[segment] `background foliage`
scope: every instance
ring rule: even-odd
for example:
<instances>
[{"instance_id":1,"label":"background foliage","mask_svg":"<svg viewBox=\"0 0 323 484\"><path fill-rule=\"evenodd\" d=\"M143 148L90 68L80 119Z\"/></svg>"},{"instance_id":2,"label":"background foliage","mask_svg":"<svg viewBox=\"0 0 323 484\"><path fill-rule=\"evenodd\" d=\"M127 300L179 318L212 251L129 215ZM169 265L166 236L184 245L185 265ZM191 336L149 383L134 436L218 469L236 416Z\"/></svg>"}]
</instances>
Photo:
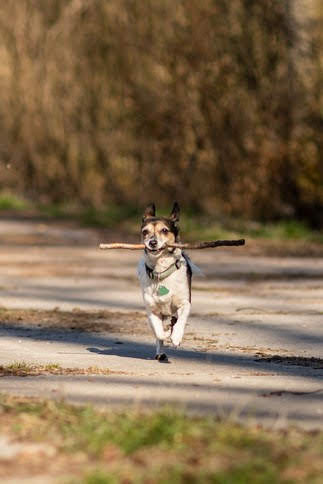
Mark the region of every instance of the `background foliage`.
<instances>
[{"instance_id":1,"label":"background foliage","mask_svg":"<svg viewBox=\"0 0 323 484\"><path fill-rule=\"evenodd\" d=\"M164 204L177 197L188 208L210 213L266 220L294 217L306 220L315 227L323 227L323 7L320 0L146 0L8 0L0 5L0 188L9 188L28 197L48 202L76 202L84 206L97 207L112 203L138 206L152 198Z\"/></svg>"}]
</instances>

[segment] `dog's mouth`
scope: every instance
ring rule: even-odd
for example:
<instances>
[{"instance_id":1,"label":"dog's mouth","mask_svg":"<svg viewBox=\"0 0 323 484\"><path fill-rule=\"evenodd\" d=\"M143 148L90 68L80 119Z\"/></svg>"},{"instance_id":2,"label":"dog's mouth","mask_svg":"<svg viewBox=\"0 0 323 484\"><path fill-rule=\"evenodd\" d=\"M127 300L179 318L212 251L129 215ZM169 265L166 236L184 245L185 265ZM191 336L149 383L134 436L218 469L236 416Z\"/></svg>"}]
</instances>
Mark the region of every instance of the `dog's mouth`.
<instances>
[{"instance_id":1,"label":"dog's mouth","mask_svg":"<svg viewBox=\"0 0 323 484\"><path fill-rule=\"evenodd\" d=\"M146 250L150 253L154 255L158 255L159 254L165 250L166 246L162 246L161 248L151 248L147 246L146 245Z\"/></svg>"}]
</instances>

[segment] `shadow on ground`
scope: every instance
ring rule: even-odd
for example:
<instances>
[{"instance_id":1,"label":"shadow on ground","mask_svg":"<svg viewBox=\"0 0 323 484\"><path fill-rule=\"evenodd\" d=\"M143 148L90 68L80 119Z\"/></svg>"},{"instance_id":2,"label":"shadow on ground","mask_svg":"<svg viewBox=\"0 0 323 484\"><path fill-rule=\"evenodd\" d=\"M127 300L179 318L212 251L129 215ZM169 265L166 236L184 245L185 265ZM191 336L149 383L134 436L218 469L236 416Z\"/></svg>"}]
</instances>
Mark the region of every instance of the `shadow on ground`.
<instances>
[{"instance_id":1,"label":"shadow on ground","mask_svg":"<svg viewBox=\"0 0 323 484\"><path fill-rule=\"evenodd\" d=\"M66 331L42 328L36 328L32 326L23 326L6 324L0 331L0 336L12 337L19 339L24 338L34 341L65 343L71 344L71 353L65 351L64 354L73 354L73 347L77 350L78 354L95 353L103 357L114 356L144 360L154 360L155 344L146 342L131 340L117 334L95 333L81 332L72 330ZM295 376L299 375L309 378L323 378L322 360L318 358L306 357L295 355L294 364L290 364L292 358L285 355L272 355L267 357L255 350L247 353L216 351L192 349L188 349L184 347L177 349L167 347L166 351L171 361L193 362L197 364L231 368L264 371L273 371L277 374ZM13 355L16 360L17 355ZM297 336L301 338L302 334Z\"/></svg>"}]
</instances>

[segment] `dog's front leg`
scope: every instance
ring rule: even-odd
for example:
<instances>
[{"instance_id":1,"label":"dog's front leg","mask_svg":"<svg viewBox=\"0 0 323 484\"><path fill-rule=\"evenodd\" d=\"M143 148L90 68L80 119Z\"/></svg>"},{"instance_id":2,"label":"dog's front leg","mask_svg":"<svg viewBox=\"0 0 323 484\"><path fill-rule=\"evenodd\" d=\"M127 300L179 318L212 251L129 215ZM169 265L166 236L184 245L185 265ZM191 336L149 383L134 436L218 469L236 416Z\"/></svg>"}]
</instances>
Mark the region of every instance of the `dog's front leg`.
<instances>
[{"instance_id":1,"label":"dog's front leg","mask_svg":"<svg viewBox=\"0 0 323 484\"><path fill-rule=\"evenodd\" d=\"M171 332L170 330L166 331L164 331L162 319L154 313L150 313L148 316L149 322L152 329L157 340L163 341L169 337Z\"/></svg>"},{"instance_id":2,"label":"dog's front leg","mask_svg":"<svg viewBox=\"0 0 323 484\"><path fill-rule=\"evenodd\" d=\"M156 352L155 359L159 361L160 362L167 362L168 360L167 356L165 352L163 352L164 345L164 341L157 339L156 342Z\"/></svg>"},{"instance_id":3,"label":"dog's front leg","mask_svg":"<svg viewBox=\"0 0 323 484\"><path fill-rule=\"evenodd\" d=\"M180 345L184 335L184 332L186 324L190 311L191 306L190 302L186 301L183 305L178 308L177 313L178 318L177 321L173 327L172 330L171 338L172 342L176 347Z\"/></svg>"},{"instance_id":4,"label":"dog's front leg","mask_svg":"<svg viewBox=\"0 0 323 484\"><path fill-rule=\"evenodd\" d=\"M156 355L155 357L158 361L167 362L167 355L163 351L164 340L168 338L170 335L171 330L164 331L162 319L157 316L156 314L150 313L148 317L150 325L155 335L156 339Z\"/></svg>"}]
</instances>

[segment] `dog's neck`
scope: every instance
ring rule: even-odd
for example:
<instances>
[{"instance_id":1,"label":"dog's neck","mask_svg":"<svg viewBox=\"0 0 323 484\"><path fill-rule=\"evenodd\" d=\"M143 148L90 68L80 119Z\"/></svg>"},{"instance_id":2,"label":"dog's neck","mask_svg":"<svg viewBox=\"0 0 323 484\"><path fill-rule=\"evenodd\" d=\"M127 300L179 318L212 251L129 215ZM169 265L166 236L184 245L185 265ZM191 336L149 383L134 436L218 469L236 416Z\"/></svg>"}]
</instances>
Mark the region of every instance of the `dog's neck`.
<instances>
[{"instance_id":1,"label":"dog's neck","mask_svg":"<svg viewBox=\"0 0 323 484\"><path fill-rule=\"evenodd\" d=\"M181 258L182 253L181 249L177 248L171 252L168 251L161 254L160 256L156 257L152 255L145 251L144 255L147 266L157 272L161 272L165 270Z\"/></svg>"}]
</instances>

